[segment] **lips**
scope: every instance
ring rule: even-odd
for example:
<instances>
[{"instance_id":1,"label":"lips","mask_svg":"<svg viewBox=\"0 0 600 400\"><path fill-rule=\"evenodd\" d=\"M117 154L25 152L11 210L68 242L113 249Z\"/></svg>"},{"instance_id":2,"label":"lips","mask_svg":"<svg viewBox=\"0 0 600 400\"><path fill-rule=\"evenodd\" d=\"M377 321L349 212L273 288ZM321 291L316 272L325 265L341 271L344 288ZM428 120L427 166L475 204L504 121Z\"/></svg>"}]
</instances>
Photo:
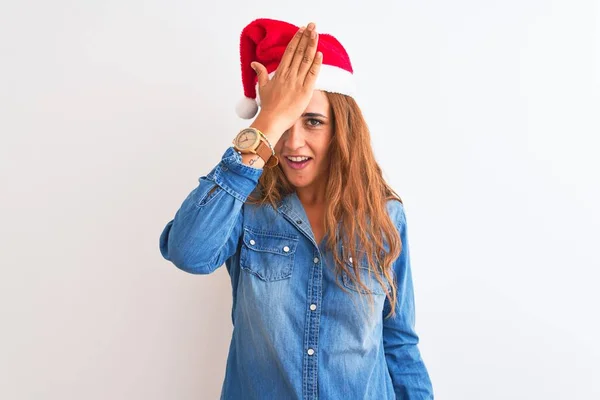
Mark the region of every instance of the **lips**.
<instances>
[{"instance_id":1,"label":"lips","mask_svg":"<svg viewBox=\"0 0 600 400\"><path fill-rule=\"evenodd\" d=\"M308 158L307 160L301 161L293 161L288 158L289 157L284 157L288 166L289 166L293 169L299 170L305 168L312 160L312 158Z\"/></svg>"}]
</instances>

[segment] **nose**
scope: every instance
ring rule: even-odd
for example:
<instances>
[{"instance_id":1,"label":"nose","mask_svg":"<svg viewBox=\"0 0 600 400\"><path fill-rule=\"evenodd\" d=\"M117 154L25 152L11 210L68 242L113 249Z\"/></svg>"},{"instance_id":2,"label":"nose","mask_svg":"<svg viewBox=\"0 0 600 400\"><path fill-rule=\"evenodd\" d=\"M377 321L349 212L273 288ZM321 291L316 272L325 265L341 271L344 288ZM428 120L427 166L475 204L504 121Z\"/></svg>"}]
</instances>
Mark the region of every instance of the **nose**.
<instances>
[{"instance_id":1,"label":"nose","mask_svg":"<svg viewBox=\"0 0 600 400\"><path fill-rule=\"evenodd\" d=\"M304 132L295 125L294 125L286 131L284 135L285 135L284 142L285 148L292 152L299 148L303 147L305 143Z\"/></svg>"}]
</instances>

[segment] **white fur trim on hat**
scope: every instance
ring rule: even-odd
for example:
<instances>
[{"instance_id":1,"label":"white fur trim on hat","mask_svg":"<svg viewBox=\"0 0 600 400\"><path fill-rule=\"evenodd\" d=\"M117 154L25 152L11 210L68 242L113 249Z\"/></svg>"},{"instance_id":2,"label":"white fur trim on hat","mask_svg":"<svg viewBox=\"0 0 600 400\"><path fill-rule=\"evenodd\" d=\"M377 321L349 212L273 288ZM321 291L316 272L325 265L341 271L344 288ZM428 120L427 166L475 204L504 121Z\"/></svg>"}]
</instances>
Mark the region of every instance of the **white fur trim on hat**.
<instances>
[{"instance_id":1,"label":"white fur trim on hat","mask_svg":"<svg viewBox=\"0 0 600 400\"><path fill-rule=\"evenodd\" d=\"M333 66L324 64L321 67L315 83L315 90L321 90L334 93L338 93L350 96L355 98L357 92L356 88L354 75L346 70ZM259 89L256 83L256 91L257 95L256 100L247 97L241 98L236 107L236 112L239 117L245 119L251 119L257 114L260 103ZM276 71L269 73L269 79L271 79Z\"/></svg>"},{"instance_id":2,"label":"white fur trim on hat","mask_svg":"<svg viewBox=\"0 0 600 400\"><path fill-rule=\"evenodd\" d=\"M321 67L315 83L315 90L321 90L334 93L338 93L354 97L357 93L354 75L346 70L331 65L323 64ZM258 86L257 82L256 87L257 98L256 101L260 107L260 100ZM271 79L275 73L275 71L269 74L269 79Z\"/></svg>"}]
</instances>

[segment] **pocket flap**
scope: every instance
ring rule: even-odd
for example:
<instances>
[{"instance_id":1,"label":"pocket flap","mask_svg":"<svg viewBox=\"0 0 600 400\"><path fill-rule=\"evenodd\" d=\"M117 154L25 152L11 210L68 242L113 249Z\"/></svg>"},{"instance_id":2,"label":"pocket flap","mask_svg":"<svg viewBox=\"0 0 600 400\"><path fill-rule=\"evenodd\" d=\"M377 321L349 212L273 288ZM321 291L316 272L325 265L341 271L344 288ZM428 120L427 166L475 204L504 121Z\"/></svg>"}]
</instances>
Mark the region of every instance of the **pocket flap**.
<instances>
[{"instance_id":1,"label":"pocket flap","mask_svg":"<svg viewBox=\"0 0 600 400\"><path fill-rule=\"evenodd\" d=\"M353 260L348 253L345 251L344 246L341 246L342 250L342 256L348 270L348 272L344 271L342 273L342 279L343 283L347 288L364 293L368 293L385 294L385 291L374 275L380 273L376 270L369 269L367 253L365 251L356 249L358 260ZM368 289L365 289L361 287L351 279L349 275L354 275L354 265L358 264L358 273L359 271L361 281L366 285ZM389 283L385 282L387 290L391 289Z\"/></svg>"},{"instance_id":2,"label":"pocket flap","mask_svg":"<svg viewBox=\"0 0 600 400\"><path fill-rule=\"evenodd\" d=\"M267 252L285 256L288 256L294 254L296 250L298 242L298 238L290 235L286 235L281 233L277 233L253 230L249 228L244 228L243 242L249 248L255 251Z\"/></svg>"}]
</instances>

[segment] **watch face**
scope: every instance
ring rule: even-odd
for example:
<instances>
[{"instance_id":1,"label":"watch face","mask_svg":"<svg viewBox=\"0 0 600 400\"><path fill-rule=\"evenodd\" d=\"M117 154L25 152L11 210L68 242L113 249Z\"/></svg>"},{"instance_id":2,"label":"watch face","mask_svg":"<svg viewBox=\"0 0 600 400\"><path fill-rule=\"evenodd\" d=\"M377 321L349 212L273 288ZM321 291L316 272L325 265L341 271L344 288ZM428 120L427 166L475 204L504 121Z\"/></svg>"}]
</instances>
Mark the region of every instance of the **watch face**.
<instances>
[{"instance_id":1,"label":"watch face","mask_svg":"<svg viewBox=\"0 0 600 400\"><path fill-rule=\"evenodd\" d=\"M259 139L257 132L251 129L247 129L240 132L240 133L236 138L236 146L241 150L250 149L248 148L253 148Z\"/></svg>"}]
</instances>

